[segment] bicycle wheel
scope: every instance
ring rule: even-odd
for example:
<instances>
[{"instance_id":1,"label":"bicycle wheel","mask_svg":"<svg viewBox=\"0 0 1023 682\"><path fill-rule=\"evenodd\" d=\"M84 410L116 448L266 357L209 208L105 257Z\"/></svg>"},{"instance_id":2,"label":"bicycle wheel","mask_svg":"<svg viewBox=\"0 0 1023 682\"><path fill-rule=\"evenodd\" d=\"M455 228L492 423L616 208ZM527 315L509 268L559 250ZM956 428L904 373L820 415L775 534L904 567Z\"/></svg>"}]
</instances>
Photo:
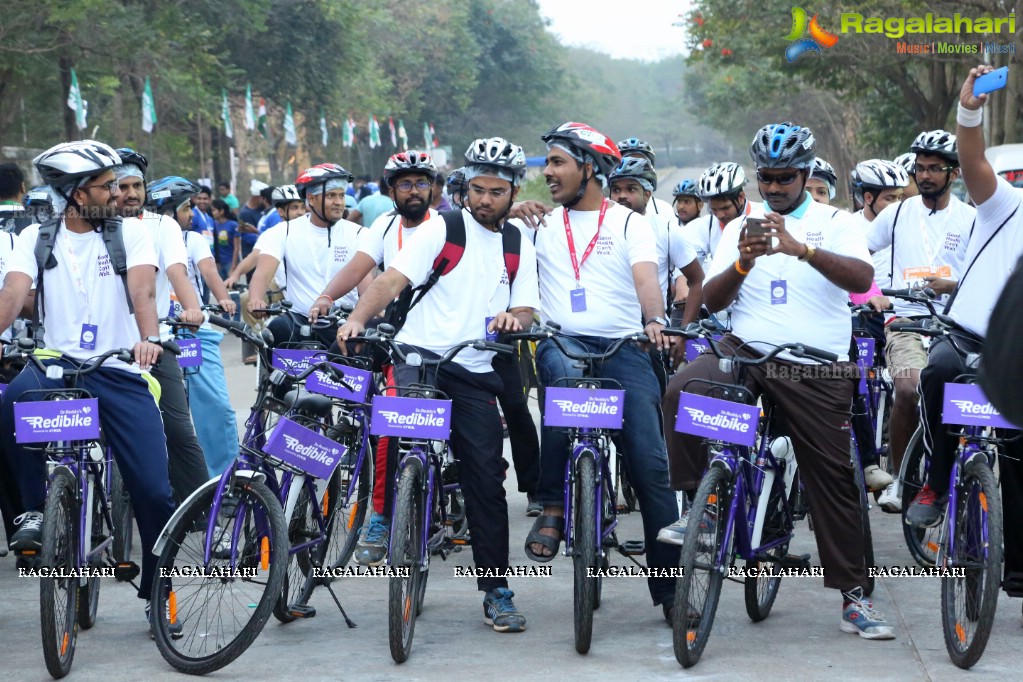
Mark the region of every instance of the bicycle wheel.
<instances>
[{"instance_id":1,"label":"bicycle wheel","mask_svg":"<svg viewBox=\"0 0 1023 682\"><path fill-rule=\"evenodd\" d=\"M282 591L273 609L273 616L282 623L289 623L299 618L291 610L292 605L304 605L310 596L316 581L312 576L311 551L315 551L315 547L292 552L291 548L313 541L321 534L316 520L314 502L303 484L288 524L288 535L289 549L288 564Z\"/></svg>"},{"instance_id":2,"label":"bicycle wheel","mask_svg":"<svg viewBox=\"0 0 1023 682\"><path fill-rule=\"evenodd\" d=\"M910 505L925 483L927 475L928 464L923 443L922 427L916 430L907 445L905 457L902 466L902 509L903 531L907 546L915 561L922 567L933 567L938 550L942 523L929 528L917 528L905 523L905 517Z\"/></svg>"},{"instance_id":3,"label":"bicycle wheel","mask_svg":"<svg viewBox=\"0 0 1023 682\"><path fill-rule=\"evenodd\" d=\"M95 625L100 591L100 577L88 577L84 583L79 585L79 594L78 603L79 611L78 615L79 625L82 630L90 629ZM95 482L91 483L94 493L91 524L93 541L91 545L95 546L105 538L104 532L104 521L101 504L99 497L102 493L99 485ZM87 564L91 568L98 568L103 565L102 556L96 556Z\"/></svg>"},{"instance_id":4,"label":"bicycle wheel","mask_svg":"<svg viewBox=\"0 0 1023 682\"><path fill-rule=\"evenodd\" d=\"M389 626L388 631L391 656L396 663L403 663L409 656L418 609L417 604L420 598L421 567L421 537L423 518L423 472L421 462L412 456L402 469L394 504L389 562L392 567L408 569L408 576L389 577L388 618Z\"/></svg>"},{"instance_id":5,"label":"bicycle wheel","mask_svg":"<svg viewBox=\"0 0 1023 682\"><path fill-rule=\"evenodd\" d=\"M983 460L975 459L965 466L957 490L957 508L949 511L955 524L954 553L948 557L947 567L965 569L965 577L942 577L942 621L945 644L951 660L958 667L968 669L976 663L984 652L993 624L999 590L1003 549L1002 509L998 487L992 470Z\"/></svg>"},{"instance_id":6,"label":"bicycle wheel","mask_svg":"<svg viewBox=\"0 0 1023 682\"><path fill-rule=\"evenodd\" d=\"M616 453L616 478L624 503L624 511L632 512L638 510L638 505L635 492L624 469L621 452Z\"/></svg>"},{"instance_id":7,"label":"bicycle wheel","mask_svg":"<svg viewBox=\"0 0 1023 682\"><path fill-rule=\"evenodd\" d=\"M860 504L860 513L864 542L864 563L867 574L866 583L863 587L864 595L869 597L873 592L875 585L875 577L871 575L870 569L875 566L869 511L869 497L859 456L856 450L856 443L851 443L851 461Z\"/></svg>"},{"instance_id":8,"label":"bicycle wheel","mask_svg":"<svg viewBox=\"0 0 1023 682\"><path fill-rule=\"evenodd\" d=\"M677 579L672 619L674 652L679 663L687 668L696 664L702 655L712 629L726 566L717 562L724 540L731 497L731 473L723 467L711 466L703 477L691 507L689 521L680 559L683 575ZM701 522L705 525L704 532L700 532ZM726 553L725 563L730 560Z\"/></svg>"},{"instance_id":9,"label":"bicycle wheel","mask_svg":"<svg viewBox=\"0 0 1023 682\"><path fill-rule=\"evenodd\" d=\"M881 433L881 447L879 453L879 467L894 478L897 478L899 472L895 470L890 448L889 435L889 425L892 401L892 396L889 390L882 388L879 400L878 412L876 416L874 425L875 433ZM875 502L879 499L884 490L872 491Z\"/></svg>"},{"instance_id":10,"label":"bicycle wheel","mask_svg":"<svg viewBox=\"0 0 1023 682\"><path fill-rule=\"evenodd\" d=\"M131 555L133 544L133 523L134 517L130 497L124 485L123 479L116 464L112 462L112 480L110 494L112 520L114 525L114 539L112 545L113 558L116 563L126 563L131 561Z\"/></svg>"},{"instance_id":11,"label":"bicycle wheel","mask_svg":"<svg viewBox=\"0 0 1023 682\"><path fill-rule=\"evenodd\" d=\"M781 581L781 576L747 576L744 580L744 596L747 613L753 622L759 622L767 618L776 599ZM791 535L792 528L788 526L785 513L785 490L776 480L772 490L761 536L761 545ZM774 561L764 561L746 560L746 572L769 570L779 565ZM788 541L765 552L768 556L779 559L788 553Z\"/></svg>"},{"instance_id":12,"label":"bicycle wheel","mask_svg":"<svg viewBox=\"0 0 1023 682\"><path fill-rule=\"evenodd\" d=\"M596 520L596 469L594 452L586 450L580 454L575 463L575 489L573 497L573 539L574 593L574 627L576 652L586 654L591 646L593 613L597 599L597 578L591 574L599 567L598 551L599 547Z\"/></svg>"},{"instance_id":13,"label":"bicycle wheel","mask_svg":"<svg viewBox=\"0 0 1023 682\"><path fill-rule=\"evenodd\" d=\"M206 566L203 561L207 522L216 489L210 486L188 502L173 526L167 532L166 542L158 560L152 595L155 641L165 660L180 672L201 675L223 668L244 652L264 627L282 590L287 568L287 526L280 503L264 482L238 477L226 488L217 524L224 534L211 540L214 545L222 538L230 538L231 550L227 558L220 559L213 555ZM171 624L181 625L180 638L172 637ZM226 577L213 576L210 572L218 569L229 573ZM205 568L206 575L193 575L197 568ZM243 569L246 575L236 577Z\"/></svg>"},{"instance_id":14,"label":"bicycle wheel","mask_svg":"<svg viewBox=\"0 0 1023 682\"><path fill-rule=\"evenodd\" d=\"M78 630L79 594L79 580L75 578L42 577L40 581L40 593L42 648L47 669L54 678L62 678L70 672L75 652ZM76 494L78 481L67 468L58 467L51 480L44 510L41 559L42 566L55 570L74 571L78 566L78 549L79 505Z\"/></svg>"},{"instance_id":15,"label":"bicycle wheel","mask_svg":"<svg viewBox=\"0 0 1023 682\"><path fill-rule=\"evenodd\" d=\"M322 554L320 562L324 568L335 569L346 565L352 557L357 540L358 533L364 523L368 509L371 503L371 482L373 467L372 447L368 447L360 471L355 471L356 450L348 450L353 455L350 462L342 461L328 482L321 501L321 505L328 532L327 542L316 549ZM349 490L355 489L346 505L345 500Z\"/></svg>"}]
</instances>

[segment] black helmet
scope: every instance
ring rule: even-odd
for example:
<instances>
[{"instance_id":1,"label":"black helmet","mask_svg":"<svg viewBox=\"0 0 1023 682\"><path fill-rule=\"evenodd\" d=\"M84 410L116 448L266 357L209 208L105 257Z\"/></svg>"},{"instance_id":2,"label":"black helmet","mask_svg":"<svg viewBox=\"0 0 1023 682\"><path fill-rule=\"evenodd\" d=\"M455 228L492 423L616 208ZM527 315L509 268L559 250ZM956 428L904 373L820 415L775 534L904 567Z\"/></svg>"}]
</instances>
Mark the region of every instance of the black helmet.
<instances>
[{"instance_id":1,"label":"black helmet","mask_svg":"<svg viewBox=\"0 0 1023 682\"><path fill-rule=\"evenodd\" d=\"M121 161L121 165L137 165L145 176L148 166L148 162L145 156L129 148L120 148L115 150L120 157Z\"/></svg>"},{"instance_id":2,"label":"black helmet","mask_svg":"<svg viewBox=\"0 0 1023 682\"><path fill-rule=\"evenodd\" d=\"M625 179L627 178L637 180L648 191L652 192L656 190L657 186L657 175L649 160L645 158L629 157L625 157L610 175L609 182L612 182L617 179Z\"/></svg>"},{"instance_id":3,"label":"black helmet","mask_svg":"<svg viewBox=\"0 0 1023 682\"><path fill-rule=\"evenodd\" d=\"M792 168L813 170L816 153L816 143L812 132L807 128L788 122L765 125L757 133L752 142L750 152L753 161L757 168Z\"/></svg>"},{"instance_id":4,"label":"black helmet","mask_svg":"<svg viewBox=\"0 0 1023 682\"><path fill-rule=\"evenodd\" d=\"M167 209L175 209L185 201L201 191L199 186L180 176L168 176L149 185L146 197L146 204L161 212Z\"/></svg>"}]
</instances>

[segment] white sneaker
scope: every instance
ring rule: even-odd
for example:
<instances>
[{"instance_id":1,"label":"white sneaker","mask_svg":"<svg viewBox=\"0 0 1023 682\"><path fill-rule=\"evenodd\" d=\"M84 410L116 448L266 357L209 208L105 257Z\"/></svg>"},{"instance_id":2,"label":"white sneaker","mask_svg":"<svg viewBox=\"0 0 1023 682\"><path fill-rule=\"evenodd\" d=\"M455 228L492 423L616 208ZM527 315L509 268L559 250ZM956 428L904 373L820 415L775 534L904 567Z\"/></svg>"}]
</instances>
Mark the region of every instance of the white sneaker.
<instances>
[{"instance_id":1,"label":"white sneaker","mask_svg":"<svg viewBox=\"0 0 1023 682\"><path fill-rule=\"evenodd\" d=\"M866 485L871 492L877 491L888 488L894 481L893 477L888 473L875 464L867 466L863 472Z\"/></svg>"},{"instance_id":2,"label":"white sneaker","mask_svg":"<svg viewBox=\"0 0 1023 682\"><path fill-rule=\"evenodd\" d=\"M901 487L898 481L894 481L886 487L878 499L878 504L885 512L892 513L902 513Z\"/></svg>"},{"instance_id":3,"label":"white sneaker","mask_svg":"<svg viewBox=\"0 0 1023 682\"><path fill-rule=\"evenodd\" d=\"M669 525L659 530L657 537L657 541L669 544L673 544L681 546L684 542L689 520L689 513L687 509L680 519Z\"/></svg>"}]
</instances>

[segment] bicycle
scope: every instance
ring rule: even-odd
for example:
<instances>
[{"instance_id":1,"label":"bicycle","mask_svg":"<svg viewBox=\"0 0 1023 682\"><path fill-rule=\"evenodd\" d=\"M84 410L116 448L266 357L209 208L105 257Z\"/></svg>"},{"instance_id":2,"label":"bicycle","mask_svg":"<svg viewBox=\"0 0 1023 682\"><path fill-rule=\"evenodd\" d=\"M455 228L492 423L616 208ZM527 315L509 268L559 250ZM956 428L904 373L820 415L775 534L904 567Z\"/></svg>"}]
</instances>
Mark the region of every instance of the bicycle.
<instances>
[{"instance_id":1,"label":"bicycle","mask_svg":"<svg viewBox=\"0 0 1023 682\"><path fill-rule=\"evenodd\" d=\"M864 316L877 314L870 305L850 306L850 312L853 317L853 334L858 354L857 364L860 368L861 378L854 401L853 432L861 446L861 460L874 458L864 457L868 448L882 470L893 476L895 475L888 439L888 424L892 407L894 387L887 369L883 345L879 349L875 338L870 334ZM883 490L869 491L877 502Z\"/></svg>"},{"instance_id":2,"label":"bicycle","mask_svg":"<svg viewBox=\"0 0 1023 682\"><path fill-rule=\"evenodd\" d=\"M391 657L397 663L404 663L409 657L417 618L423 607L431 555L444 557L468 543L464 502L460 502L460 484L448 472L455 461L448 444L451 428L451 400L436 387L428 372L437 370L450 362L465 348L513 354L514 347L484 340L472 340L459 343L439 358L427 358L415 351L406 352L393 340L394 326L384 323L351 341L377 344L388 354L393 364L418 368L418 381L409 385L389 387L388 392L402 395L375 395L372 402L371 433L396 439L400 459L397 466L389 549L386 565L399 573L389 578L388 605L388 634Z\"/></svg>"},{"instance_id":3,"label":"bicycle","mask_svg":"<svg viewBox=\"0 0 1023 682\"><path fill-rule=\"evenodd\" d=\"M768 617L780 587L781 576L775 575L774 567L809 570L809 555L794 556L787 553L793 534L793 515L785 482L786 459L777 459L769 446L776 427L774 405L764 397L760 411L752 394L744 385L747 368L764 365L786 350L793 356L829 363L837 361L837 355L797 343L783 344L758 359L724 354L708 329L702 327L697 331L665 329L663 334L688 338L703 337L719 360L722 371L735 372L735 384L693 378L687 385L698 383L712 387L709 396L681 392L676 431L703 437L710 448L710 461L693 500L680 561L684 573L677 580L673 613L673 645L676 658L686 669L698 663L712 630L723 579L732 577L736 557L746 560L744 583L746 612L755 623Z\"/></svg>"},{"instance_id":4,"label":"bicycle","mask_svg":"<svg viewBox=\"0 0 1023 682\"><path fill-rule=\"evenodd\" d=\"M980 362L980 354L965 351L956 340L956 333L969 334L946 315L935 314L923 323L895 323L891 326L897 330L944 338L963 361L965 372L945 385L942 420L959 439L949 478L949 497L943 520L937 524L940 528L934 564L943 568L941 603L943 632L946 649L953 664L964 669L972 667L983 655L993 624L1001 578L1003 551L1002 505L994 469L1001 444L1021 436L1000 437L995 429L1018 430L1000 416L975 383L975 371Z\"/></svg>"}]
</instances>

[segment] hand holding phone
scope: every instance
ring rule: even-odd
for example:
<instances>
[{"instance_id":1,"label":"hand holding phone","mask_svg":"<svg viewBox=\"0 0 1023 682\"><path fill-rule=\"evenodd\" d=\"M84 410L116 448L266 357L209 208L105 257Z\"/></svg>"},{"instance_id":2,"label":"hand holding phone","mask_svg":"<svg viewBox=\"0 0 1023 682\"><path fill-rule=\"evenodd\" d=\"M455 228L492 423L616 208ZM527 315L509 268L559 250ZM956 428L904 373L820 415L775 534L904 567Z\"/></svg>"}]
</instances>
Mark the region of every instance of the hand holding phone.
<instances>
[{"instance_id":1,"label":"hand holding phone","mask_svg":"<svg viewBox=\"0 0 1023 682\"><path fill-rule=\"evenodd\" d=\"M766 221L765 219L752 217L747 217L745 226L747 238L764 236L768 231L764 225Z\"/></svg>"},{"instance_id":2,"label":"hand holding phone","mask_svg":"<svg viewBox=\"0 0 1023 682\"><path fill-rule=\"evenodd\" d=\"M1007 83L1008 66L994 70L975 79L973 87L973 95L976 97L982 94L986 94L1005 87Z\"/></svg>"}]
</instances>

